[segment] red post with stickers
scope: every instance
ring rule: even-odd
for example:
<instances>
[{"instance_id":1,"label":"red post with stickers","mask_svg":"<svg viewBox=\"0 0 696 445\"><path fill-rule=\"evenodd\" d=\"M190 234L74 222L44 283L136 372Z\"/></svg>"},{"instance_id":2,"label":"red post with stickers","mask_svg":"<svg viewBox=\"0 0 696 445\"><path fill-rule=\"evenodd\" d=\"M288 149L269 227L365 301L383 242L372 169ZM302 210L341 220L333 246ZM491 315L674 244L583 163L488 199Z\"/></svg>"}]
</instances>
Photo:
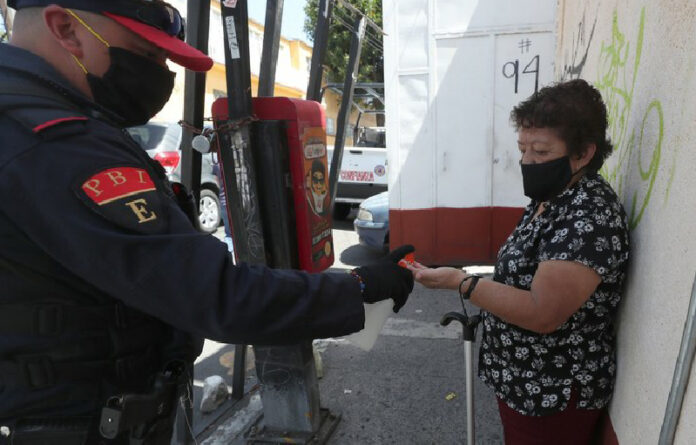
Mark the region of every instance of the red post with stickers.
<instances>
[{"instance_id":1,"label":"red post with stickers","mask_svg":"<svg viewBox=\"0 0 696 445\"><path fill-rule=\"evenodd\" d=\"M318 102L282 97L261 97L253 99L253 110L256 117L261 120L285 121L291 189L294 207L297 250L300 269L310 272L320 272L330 267L334 261L334 252L331 228L331 206L328 179L328 162L326 144L326 134L324 110ZM218 122L226 119L228 111L227 99L222 98L215 101L212 108L214 121Z\"/></svg>"}]
</instances>

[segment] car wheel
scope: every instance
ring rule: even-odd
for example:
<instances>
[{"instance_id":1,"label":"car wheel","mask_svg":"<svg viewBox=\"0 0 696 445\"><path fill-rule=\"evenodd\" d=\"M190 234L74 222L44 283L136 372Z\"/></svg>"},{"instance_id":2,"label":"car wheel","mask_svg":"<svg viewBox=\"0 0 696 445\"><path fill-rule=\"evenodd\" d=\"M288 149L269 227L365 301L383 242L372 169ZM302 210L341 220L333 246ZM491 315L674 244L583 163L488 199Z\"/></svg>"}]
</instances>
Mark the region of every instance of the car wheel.
<instances>
[{"instance_id":1,"label":"car wheel","mask_svg":"<svg viewBox=\"0 0 696 445\"><path fill-rule=\"evenodd\" d=\"M351 210L350 204L344 203L335 203L334 207L333 214L334 219L339 220L345 220L348 216Z\"/></svg>"},{"instance_id":2,"label":"car wheel","mask_svg":"<svg viewBox=\"0 0 696 445\"><path fill-rule=\"evenodd\" d=\"M219 199L217 195L214 191L206 189L201 189L200 193L199 210L199 219L201 231L207 233L212 233L216 231L219 225L221 218L221 208Z\"/></svg>"}]
</instances>

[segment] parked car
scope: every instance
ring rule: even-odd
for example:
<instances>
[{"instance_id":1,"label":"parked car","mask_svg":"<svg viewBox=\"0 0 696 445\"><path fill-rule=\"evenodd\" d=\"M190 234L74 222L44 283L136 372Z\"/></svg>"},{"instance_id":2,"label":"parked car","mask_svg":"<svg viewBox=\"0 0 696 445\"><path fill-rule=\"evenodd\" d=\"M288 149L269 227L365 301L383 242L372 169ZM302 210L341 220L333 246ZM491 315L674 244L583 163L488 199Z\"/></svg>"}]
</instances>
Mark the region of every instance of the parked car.
<instances>
[{"instance_id":1,"label":"parked car","mask_svg":"<svg viewBox=\"0 0 696 445\"><path fill-rule=\"evenodd\" d=\"M375 249L387 251L389 247L389 203L388 192L386 191L365 199L360 205L356 217L354 220L354 228L359 237L359 244Z\"/></svg>"},{"instance_id":2,"label":"parked car","mask_svg":"<svg viewBox=\"0 0 696 445\"><path fill-rule=\"evenodd\" d=\"M164 168L171 182L181 182L181 154L180 147L183 132L181 126L176 123L159 123L151 122L144 125L127 128L129 133L153 159L157 160ZM199 208L199 218L201 230L207 234L216 231L222 220L222 211L219 198L220 183L219 179L214 173L214 168L217 163L216 153L209 153L202 156L201 165L201 182Z\"/></svg>"}]
</instances>

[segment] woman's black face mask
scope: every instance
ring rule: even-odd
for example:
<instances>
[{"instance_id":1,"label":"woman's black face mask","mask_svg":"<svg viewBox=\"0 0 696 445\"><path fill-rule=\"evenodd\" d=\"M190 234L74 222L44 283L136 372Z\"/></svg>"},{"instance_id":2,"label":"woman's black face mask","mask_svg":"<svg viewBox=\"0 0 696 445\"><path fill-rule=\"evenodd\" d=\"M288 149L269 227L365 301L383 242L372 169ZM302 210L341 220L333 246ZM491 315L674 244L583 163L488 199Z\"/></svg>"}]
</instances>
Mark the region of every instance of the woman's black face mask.
<instances>
[{"instance_id":1,"label":"woman's black face mask","mask_svg":"<svg viewBox=\"0 0 696 445\"><path fill-rule=\"evenodd\" d=\"M95 102L120 116L123 120L122 124L126 127L144 124L162 109L170 97L174 86L175 73L148 58L118 47L108 47L111 62L107 71L103 76L98 77L90 73L86 74Z\"/></svg>"},{"instance_id":2,"label":"woman's black face mask","mask_svg":"<svg viewBox=\"0 0 696 445\"><path fill-rule=\"evenodd\" d=\"M524 194L534 200L539 201L545 201L554 197L564 190L570 181L573 175L571 168L569 155L544 163L530 164L521 164L523 180Z\"/></svg>"}]
</instances>

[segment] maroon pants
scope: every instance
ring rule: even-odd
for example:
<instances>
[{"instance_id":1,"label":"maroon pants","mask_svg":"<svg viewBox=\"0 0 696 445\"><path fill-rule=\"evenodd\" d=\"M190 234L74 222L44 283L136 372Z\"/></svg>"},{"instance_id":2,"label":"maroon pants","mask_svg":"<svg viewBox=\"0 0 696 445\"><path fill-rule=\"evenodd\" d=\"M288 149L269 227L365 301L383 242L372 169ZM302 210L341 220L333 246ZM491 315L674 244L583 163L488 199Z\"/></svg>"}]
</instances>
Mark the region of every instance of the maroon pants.
<instances>
[{"instance_id":1,"label":"maroon pants","mask_svg":"<svg viewBox=\"0 0 696 445\"><path fill-rule=\"evenodd\" d=\"M599 421L605 409L599 409L589 410L576 408L577 392L574 388L570 400L566 408L561 412L546 416L529 416L523 415L508 407L502 400L498 399L498 405L504 431L505 445L585 445L592 444Z\"/></svg>"}]
</instances>

